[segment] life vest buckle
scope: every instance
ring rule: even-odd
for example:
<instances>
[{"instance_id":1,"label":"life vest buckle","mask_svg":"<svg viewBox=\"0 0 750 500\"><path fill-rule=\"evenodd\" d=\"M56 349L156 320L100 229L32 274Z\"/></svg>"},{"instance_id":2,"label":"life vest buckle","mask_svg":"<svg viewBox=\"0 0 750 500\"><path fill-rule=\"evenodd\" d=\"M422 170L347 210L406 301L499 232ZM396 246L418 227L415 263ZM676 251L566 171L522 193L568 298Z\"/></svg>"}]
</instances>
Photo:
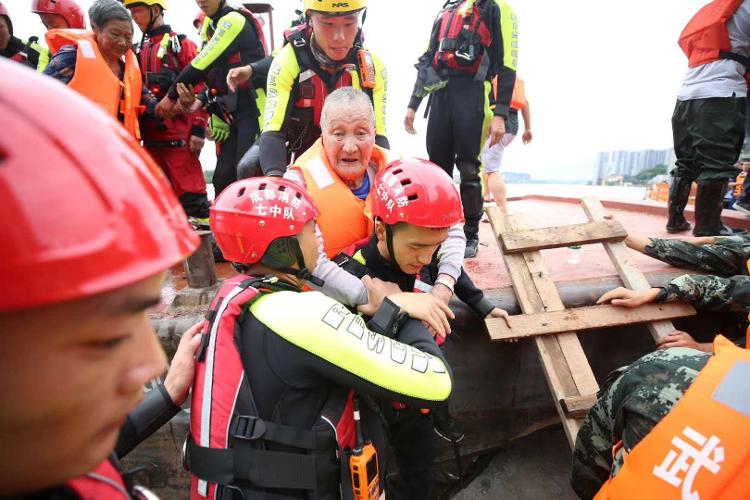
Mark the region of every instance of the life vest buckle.
<instances>
[{"instance_id":1,"label":"life vest buckle","mask_svg":"<svg viewBox=\"0 0 750 500\"><path fill-rule=\"evenodd\" d=\"M291 41L292 41L292 45L296 48L300 48L304 47L307 43L305 39L303 37L299 36L298 37L294 37Z\"/></svg>"},{"instance_id":2,"label":"life vest buckle","mask_svg":"<svg viewBox=\"0 0 750 500\"><path fill-rule=\"evenodd\" d=\"M266 432L266 425L264 421L257 416L237 415L234 418L230 427L230 435L237 439L248 440L257 440L264 436Z\"/></svg>"}]
</instances>

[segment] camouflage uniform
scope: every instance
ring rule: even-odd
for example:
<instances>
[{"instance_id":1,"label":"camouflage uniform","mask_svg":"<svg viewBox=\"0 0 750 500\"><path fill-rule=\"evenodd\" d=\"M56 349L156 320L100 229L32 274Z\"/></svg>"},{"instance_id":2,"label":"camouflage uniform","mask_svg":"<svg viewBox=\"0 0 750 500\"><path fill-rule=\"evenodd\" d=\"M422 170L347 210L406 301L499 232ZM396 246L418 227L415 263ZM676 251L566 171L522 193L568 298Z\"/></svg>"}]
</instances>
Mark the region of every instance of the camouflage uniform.
<instances>
[{"instance_id":1,"label":"camouflage uniform","mask_svg":"<svg viewBox=\"0 0 750 500\"><path fill-rule=\"evenodd\" d=\"M573 457L571 484L576 493L583 499L593 498L610 475L616 475L623 463L623 449L629 453L672 408L689 387L710 358L709 354L686 348L672 348L647 354L629 366L618 369L610 375L598 395L599 399L586 417L577 437ZM623 445L613 458L612 447L621 440Z\"/></svg>"},{"instance_id":2,"label":"camouflage uniform","mask_svg":"<svg viewBox=\"0 0 750 500\"><path fill-rule=\"evenodd\" d=\"M750 280L746 264L750 254L750 235L716 238L716 244L700 246L674 239L662 239L652 238L650 245L646 246L645 254L675 266L709 272L715 275L684 275L674 279L664 285L663 290L657 298L657 302L672 301L688 301L700 309L750 313Z\"/></svg>"}]
</instances>

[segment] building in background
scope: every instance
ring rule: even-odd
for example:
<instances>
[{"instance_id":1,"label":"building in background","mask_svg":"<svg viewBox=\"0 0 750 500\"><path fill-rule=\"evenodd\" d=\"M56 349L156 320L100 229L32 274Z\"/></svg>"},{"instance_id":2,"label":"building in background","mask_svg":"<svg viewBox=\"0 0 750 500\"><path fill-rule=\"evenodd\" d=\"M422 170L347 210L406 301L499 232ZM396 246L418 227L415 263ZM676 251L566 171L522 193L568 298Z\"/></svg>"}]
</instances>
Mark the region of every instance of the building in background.
<instances>
[{"instance_id":1,"label":"building in background","mask_svg":"<svg viewBox=\"0 0 750 500\"><path fill-rule=\"evenodd\" d=\"M635 176L641 172L659 165L666 165L670 170L673 166L676 158L673 149L663 149L665 150L615 151L598 153L597 160L595 184L602 184L605 179L615 177L613 176L631 177Z\"/></svg>"}]
</instances>

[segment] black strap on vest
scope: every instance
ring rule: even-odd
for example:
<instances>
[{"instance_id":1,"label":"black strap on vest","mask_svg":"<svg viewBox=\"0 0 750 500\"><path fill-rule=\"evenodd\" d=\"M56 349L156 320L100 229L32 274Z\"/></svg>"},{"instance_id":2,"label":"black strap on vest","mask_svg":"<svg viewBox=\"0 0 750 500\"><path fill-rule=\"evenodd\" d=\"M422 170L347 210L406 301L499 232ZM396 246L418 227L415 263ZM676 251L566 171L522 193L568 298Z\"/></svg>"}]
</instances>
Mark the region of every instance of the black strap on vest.
<instances>
[{"instance_id":1,"label":"black strap on vest","mask_svg":"<svg viewBox=\"0 0 750 500\"><path fill-rule=\"evenodd\" d=\"M719 56L723 59L727 59L732 60L741 64L745 66L746 70L750 70L750 57L740 55L732 52L724 51L720 51Z\"/></svg>"}]
</instances>

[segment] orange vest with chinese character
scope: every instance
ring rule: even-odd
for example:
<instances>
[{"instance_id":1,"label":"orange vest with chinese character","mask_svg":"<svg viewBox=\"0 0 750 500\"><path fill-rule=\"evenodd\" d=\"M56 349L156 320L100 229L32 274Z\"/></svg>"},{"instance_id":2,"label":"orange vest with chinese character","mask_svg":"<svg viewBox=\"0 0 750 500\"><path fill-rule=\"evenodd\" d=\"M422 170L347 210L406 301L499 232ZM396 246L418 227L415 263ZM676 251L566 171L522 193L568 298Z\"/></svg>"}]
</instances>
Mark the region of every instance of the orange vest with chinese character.
<instances>
[{"instance_id":1,"label":"orange vest with chinese character","mask_svg":"<svg viewBox=\"0 0 750 500\"><path fill-rule=\"evenodd\" d=\"M138 116L140 108L142 81L138 63L135 54L129 50L125 56L125 68L122 82L112 72L100 52L94 34L88 30L56 29L47 32L45 36L50 51L54 56L64 45L73 45L77 47L77 54L75 72L68 86L102 107L105 111L116 119L120 118L123 125L136 139L140 139Z\"/></svg>"},{"instance_id":2,"label":"orange vest with chinese character","mask_svg":"<svg viewBox=\"0 0 750 500\"><path fill-rule=\"evenodd\" d=\"M308 192L314 201L319 211L316 222L323 236L325 254L332 258L354 243L367 237L372 233L373 225L370 211L372 191L364 201L355 196L350 189L339 177L330 164L322 145L322 140L318 139L307 151L300 156L291 168L299 170L304 177ZM375 146L372 151L371 160L380 170L396 159L388 150Z\"/></svg>"},{"instance_id":3,"label":"orange vest with chinese character","mask_svg":"<svg viewBox=\"0 0 750 500\"><path fill-rule=\"evenodd\" d=\"M737 347L722 336L717 336L714 343L714 354L677 404L627 456L620 472L606 482L596 496L596 500L653 499L730 500L750 498L750 351Z\"/></svg>"}]
</instances>

